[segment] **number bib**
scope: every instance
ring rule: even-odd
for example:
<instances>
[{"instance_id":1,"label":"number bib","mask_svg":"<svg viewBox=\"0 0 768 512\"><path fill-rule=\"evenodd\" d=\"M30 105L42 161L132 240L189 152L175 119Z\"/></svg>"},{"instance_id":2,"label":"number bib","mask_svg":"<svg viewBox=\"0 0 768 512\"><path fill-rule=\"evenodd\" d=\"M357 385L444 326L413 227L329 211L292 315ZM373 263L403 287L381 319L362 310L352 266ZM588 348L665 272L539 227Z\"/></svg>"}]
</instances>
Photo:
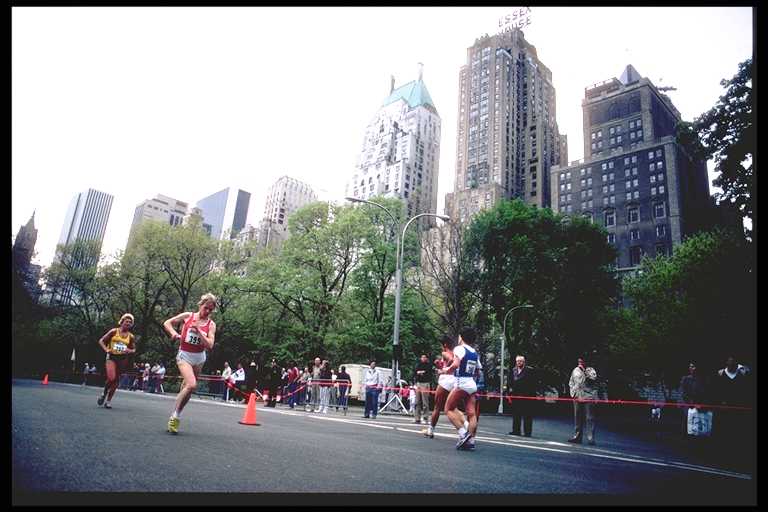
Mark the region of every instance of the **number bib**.
<instances>
[{"instance_id":1,"label":"number bib","mask_svg":"<svg viewBox=\"0 0 768 512\"><path fill-rule=\"evenodd\" d=\"M198 335L197 331L193 331L192 329L188 329L187 334L187 336L185 341L191 345L200 345L201 341Z\"/></svg>"},{"instance_id":2,"label":"number bib","mask_svg":"<svg viewBox=\"0 0 768 512\"><path fill-rule=\"evenodd\" d=\"M467 361L466 362L466 373L471 374L469 375L474 375L477 367L477 361L473 360L469 360Z\"/></svg>"},{"instance_id":3,"label":"number bib","mask_svg":"<svg viewBox=\"0 0 768 512\"><path fill-rule=\"evenodd\" d=\"M113 352L117 354L121 354L125 352L127 350L127 346L123 343L117 342L119 343L114 343L112 348Z\"/></svg>"}]
</instances>

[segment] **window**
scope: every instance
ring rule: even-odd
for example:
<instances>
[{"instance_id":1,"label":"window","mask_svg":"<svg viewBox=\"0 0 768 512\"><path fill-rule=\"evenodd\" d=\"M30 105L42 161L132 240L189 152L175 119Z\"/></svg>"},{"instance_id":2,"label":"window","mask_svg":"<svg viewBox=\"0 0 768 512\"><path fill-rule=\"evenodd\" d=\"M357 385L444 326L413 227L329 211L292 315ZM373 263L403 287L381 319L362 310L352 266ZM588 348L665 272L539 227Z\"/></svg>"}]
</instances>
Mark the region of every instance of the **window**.
<instances>
[{"instance_id":1,"label":"window","mask_svg":"<svg viewBox=\"0 0 768 512\"><path fill-rule=\"evenodd\" d=\"M627 192L626 195L626 200L629 201L632 199L632 194L631 192Z\"/></svg>"},{"instance_id":2,"label":"window","mask_svg":"<svg viewBox=\"0 0 768 512\"><path fill-rule=\"evenodd\" d=\"M650 160L654 158L654 152L652 151L651 150L648 154L648 159Z\"/></svg>"},{"instance_id":3,"label":"window","mask_svg":"<svg viewBox=\"0 0 768 512\"><path fill-rule=\"evenodd\" d=\"M613 172L612 172L608 174L609 181L614 181L615 176Z\"/></svg>"},{"instance_id":4,"label":"window","mask_svg":"<svg viewBox=\"0 0 768 512\"><path fill-rule=\"evenodd\" d=\"M627 166L629 165L630 161L629 157L625 157L627 158L624 158L624 165Z\"/></svg>"},{"instance_id":5,"label":"window","mask_svg":"<svg viewBox=\"0 0 768 512\"><path fill-rule=\"evenodd\" d=\"M605 226L608 227L615 226L615 212L613 211L607 211L604 216L605 222Z\"/></svg>"},{"instance_id":6,"label":"window","mask_svg":"<svg viewBox=\"0 0 768 512\"><path fill-rule=\"evenodd\" d=\"M626 168L625 171L625 177L629 177L631 174L631 170L630 168Z\"/></svg>"},{"instance_id":7,"label":"window","mask_svg":"<svg viewBox=\"0 0 768 512\"><path fill-rule=\"evenodd\" d=\"M566 185L566 189L570 191L572 187L571 188L571 184L569 181Z\"/></svg>"},{"instance_id":8,"label":"window","mask_svg":"<svg viewBox=\"0 0 768 512\"><path fill-rule=\"evenodd\" d=\"M581 179L580 181L580 185L581 187L585 187L586 185L586 181L585 179Z\"/></svg>"},{"instance_id":9,"label":"window","mask_svg":"<svg viewBox=\"0 0 768 512\"><path fill-rule=\"evenodd\" d=\"M658 181L664 181L664 175L662 174L658 174L657 177Z\"/></svg>"},{"instance_id":10,"label":"window","mask_svg":"<svg viewBox=\"0 0 768 512\"><path fill-rule=\"evenodd\" d=\"M639 230L635 229L634 230L630 230L630 239L633 241L639 240L640 238L640 234Z\"/></svg>"},{"instance_id":11,"label":"window","mask_svg":"<svg viewBox=\"0 0 768 512\"><path fill-rule=\"evenodd\" d=\"M616 143L616 141L615 137L611 137L610 140L610 144L612 144L612 145Z\"/></svg>"},{"instance_id":12,"label":"window","mask_svg":"<svg viewBox=\"0 0 768 512\"><path fill-rule=\"evenodd\" d=\"M605 196L603 198L603 204L604 206L608 206L609 197Z\"/></svg>"},{"instance_id":13,"label":"window","mask_svg":"<svg viewBox=\"0 0 768 512\"><path fill-rule=\"evenodd\" d=\"M592 208L593 206L593 200L591 199L590 198L587 202L587 206L588 208Z\"/></svg>"},{"instance_id":14,"label":"window","mask_svg":"<svg viewBox=\"0 0 768 512\"><path fill-rule=\"evenodd\" d=\"M633 176L637 176L638 174L638 168L636 167L634 167L630 170L632 170L632 174Z\"/></svg>"},{"instance_id":15,"label":"window","mask_svg":"<svg viewBox=\"0 0 768 512\"><path fill-rule=\"evenodd\" d=\"M585 169L581 168L583 169L580 169L580 175L583 176L585 175Z\"/></svg>"},{"instance_id":16,"label":"window","mask_svg":"<svg viewBox=\"0 0 768 512\"><path fill-rule=\"evenodd\" d=\"M613 127L612 126L609 130L609 134L612 135L614 135L615 131L615 128Z\"/></svg>"},{"instance_id":17,"label":"window","mask_svg":"<svg viewBox=\"0 0 768 512\"><path fill-rule=\"evenodd\" d=\"M565 173L560 173L560 181L566 180L565 179Z\"/></svg>"},{"instance_id":18,"label":"window","mask_svg":"<svg viewBox=\"0 0 768 512\"><path fill-rule=\"evenodd\" d=\"M657 192L657 191L656 187L651 187L650 192L651 196L655 196Z\"/></svg>"},{"instance_id":19,"label":"window","mask_svg":"<svg viewBox=\"0 0 768 512\"><path fill-rule=\"evenodd\" d=\"M560 185L560 189L561 191L565 191L565 188L566 184L564 183Z\"/></svg>"},{"instance_id":20,"label":"window","mask_svg":"<svg viewBox=\"0 0 768 512\"><path fill-rule=\"evenodd\" d=\"M595 140L596 138L596 132L592 132L591 137L592 140Z\"/></svg>"},{"instance_id":21,"label":"window","mask_svg":"<svg viewBox=\"0 0 768 512\"><path fill-rule=\"evenodd\" d=\"M602 130L598 130L597 135L598 138L601 138L602 136Z\"/></svg>"},{"instance_id":22,"label":"window","mask_svg":"<svg viewBox=\"0 0 768 512\"><path fill-rule=\"evenodd\" d=\"M654 172L656 170L655 163L650 163L649 166L649 170L650 172Z\"/></svg>"},{"instance_id":23,"label":"window","mask_svg":"<svg viewBox=\"0 0 768 512\"><path fill-rule=\"evenodd\" d=\"M569 213L573 212L572 211L572 207L569 203L569 205L567 205L567 207L566 211Z\"/></svg>"},{"instance_id":24,"label":"window","mask_svg":"<svg viewBox=\"0 0 768 512\"><path fill-rule=\"evenodd\" d=\"M639 208L637 207L632 207L628 209L628 222L631 223L635 223L639 222Z\"/></svg>"},{"instance_id":25,"label":"window","mask_svg":"<svg viewBox=\"0 0 768 512\"><path fill-rule=\"evenodd\" d=\"M659 150L656 150L656 156L657 158L661 158L662 154L662 150L661 149L657 149Z\"/></svg>"},{"instance_id":26,"label":"window","mask_svg":"<svg viewBox=\"0 0 768 512\"><path fill-rule=\"evenodd\" d=\"M630 139L635 139L636 137L636 133L634 132L630 132Z\"/></svg>"},{"instance_id":27,"label":"window","mask_svg":"<svg viewBox=\"0 0 768 512\"><path fill-rule=\"evenodd\" d=\"M636 178L635 180L634 178L632 182L634 187L638 187L639 185L639 180Z\"/></svg>"},{"instance_id":28,"label":"window","mask_svg":"<svg viewBox=\"0 0 768 512\"><path fill-rule=\"evenodd\" d=\"M568 199L566 200L570 202L572 198L572 194L568 193L570 194L567 194L566 198Z\"/></svg>"},{"instance_id":29,"label":"window","mask_svg":"<svg viewBox=\"0 0 768 512\"><path fill-rule=\"evenodd\" d=\"M657 246L656 244L656 255L659 256L667 256L667 250L665 245L658 244Z\"/></svg>"},{"instance_id":30,"label":"window","mask_svg":"<svg viewBox=\"0 0 768 512\"><path fill-rule=\"evenodd\" d=\"M637 156L635 155L631 157L631 162L633 163L637 163Z\"/></svg>"},{"instance_id":31,"label":"window","mask_svg":"<svg viewBox=\"0 0 768 512\"><path fill-rule=\"evenodd\" d=\"M602 163L601 165L601 169L603 170L607 170L607 163Z\"/></svg>"},{"instance_id":32,"label":"window","mask_svg":"<svg viewBox=\"0 0 768 512\"><path fill-rule=\"evenodd\" d=\"M571 173L569 170L566 175L566 178L569 179L571 178Z\"/></svg>"},{"instance_id":33,"label":"window","mask_svg":"<svg viewBox=\"0 0 768 512\"><path fill-rule=\"evenodd\" d=\"M661 218L665 217L665 204L663 203L658 203L654 205L654 214L655 218Z\"/></svg>"},{"instance_id":34,"label":"window","mask_svg":"<svg viewBox=\"0 0 768 512\"><path fill-rule=\"evenodd\" d=\"M615 205L615 195L611 195L610 198L610 203L611 205Z\"/></svg>"},{"instance_id":35,"label":"window","mask_svg":"<svg viewBox=\"0 0 768 512\"><path fill-rule=\"evenodd\" d=\"M613 169L614 167L614 163L615 162L612 161L608 162L608 167L609 169Z\"/></svg>"},{"instance_id":36,"label":"window","mask_svg":"<svg viewBox=\"0 0 768 512\"><path fill-rule=\"evenodd\" d=\"M587 167L589 168L586 168L587 175L590 176L591 176L591 167Z\"/></svg>"},{"instance_id":37,"label":"window","mask_svg":"<svg viewBox=\"0 0 768 512\"><path fill-rule=\"evenodd\" d=\"M660 161L656 163L656 166L659 171L660 170L663 168L663 163L664 162Z\"/></svg>"},{"instance_id":38,"label":"window","mask_svg":"<svg viewBox=\"0 0 768 512\"><path fill-rule=\"evenodd\" d=\"M656 234L657 238L661 238L665 237L666 233L666 226L662 224L658 225L656 225Z\"/></svg>"},{"instance_id":39,"label":"window","mask_svg":"<svg viewBox=\"0 0 768 512\"><path fill-rule=\"evenodd\" d=\"M565 203L566 198L565 195L561 195L560 198L560 202L561 204Z\"/></svg>"},{"instance_id":40,"label":"window","mask_svg":"<svg viewBox=\"0 0 768 512\"><path fill-rule=\"evenodd\" d=\"M593 191L592 189L588 189L587 191L588 197L592 197L593 195Z\"/></svg>"},{"instance_id":41,"label":"window","mask_svg":"<svg viewBox=\"0 0 768 512\"><path fill-rule=\"evenodd\" d=\"M592 142L591 147L592 150L595 150L597 146L595 142Z\"/></svg>"},{"instance_id":42,"label":"window","mask_svg":"<svg viewBox=\"0 0 768 512\"><path fill-rule=\"evenodd\" d=\"M633 198L635 199L639 199L639 191L635 190L633 193Z\"/></svg>"},{"instance_id":43,"label":"window","mask_svg":"<svg viewBox=\"0 0 768 512\"><path fill-rule=\"evenodd\" d=\"M656 175L650 175L650 178L649 176L650 183L655 183L656 181Z\"/></svg>"},{"instance_id":44,"label":"window","mask_svg":"<svg viewBox=\"0 0 768 512\"><path fill-rule=\"evenodd\" d=\"M607 242L610 244L614 244L615 242L615 234L613 233L608 233L607 238Z\"/></svg>"},{"instance_id":45,"label":"window","mask_svg":"<svg viewBox=\"0 0 768 512\"><path fill-rule=\"evenodd\" d=\"M638 130L637 133L637 137L638 139L642 139L643 135L643 134L642 130Z\"/></svg>"},{"instance_id":46,"label":"window","mask_svg":"<svg viewBox=\"0 0 768 512\"><path fill-rule=\"evenodd\" d=\"M611 192L615 192L615 184L611 183L609 186L609 191Z\"/></svg>"},{"instance_id":47,"label":"window","mask_svg":"<svg viewBox=\"0 0 768 512\"><path fill-rule=\"evenodd\" d=\"M637 119L636 122L636 126L638 127L642 126L642 121L641 119Z\"/></svg>"},{"instance_id":48,"label":"window","mask_svg":"<svg viewBox=\"0 0 768 512\"><path fill-rule=\"evenodd\" d=\"M665 187L662 185L661 184L658 188L658 190L659 194L663 194L665 191Z\"/></svg>"},{"instance_id":49,"label":"window","mask_svg":"<svg viewBox=\"0 0 768 512\"><path fill-rule=\"evenodd\" d=\"M603 174L602 176L602 180L604 183L608 181L608 177L607 174Z\"/></svg>"},{"instance_id":50,"label":"window","mask_svg":"<svg viewBox=\"0 0 768 512\"><path fill-rule=\"evenodd\" d=\"M635 128L635 121L633 120L629 122L629 128L631 129Z\"/></svg>"},{"instance_id":51,"label":"window","mask_svg":"<svg viewBox=\"0 0 768 512\"><path fill-rule=\"evenodd\" d=\"M616 138L617 143L621 143L622 141L622 136L620 135L619 134Z\"/></svg>"},{"instance_id":52,"label":"window","mask_svg":"<svg viewBox=\"0 0 768 512\"><path fill-rule=\"evenodd\" d=\"M589 177L588 179L587 177L587 182L588 186L592 186L592 184L593 182L591 177Z\"/></svg>"},{"instance_id":53,"label":"window","mask_svg":"<svg viewBox=\"0 0 768 512\"><path fill-rule=\"evenodd\" d=\"M642 247L638 246L630 247L630 263L633 267L639 265L643 255Z\"/></svg>"}]
</instances>

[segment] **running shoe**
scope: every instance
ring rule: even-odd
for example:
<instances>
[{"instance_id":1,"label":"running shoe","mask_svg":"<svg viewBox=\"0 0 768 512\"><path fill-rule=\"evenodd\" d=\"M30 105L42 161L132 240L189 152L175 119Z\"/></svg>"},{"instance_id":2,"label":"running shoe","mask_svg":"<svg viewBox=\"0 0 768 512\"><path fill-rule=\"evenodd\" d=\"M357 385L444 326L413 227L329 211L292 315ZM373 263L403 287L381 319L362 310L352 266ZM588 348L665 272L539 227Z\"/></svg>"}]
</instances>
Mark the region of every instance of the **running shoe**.
<instances>
[{"instance_id":1,"label":"running shoe","mask_svg":"<svg viewBox=\"0 0 768 512\"><path fill-rule=\"evenodd\" d=\"M429 438L432 439L434 438L434 430L432 426L430 425L427 429L424 435Z\"/></svg>"},{"instance_id":2,"label":"running shoe","mask_svg":"<svg viewBox=\"0 0 768 512\"><path fill-rule=\"evenodd\" d=\"M171 417L168 422L168 432L173 434L177 434L180 421L179 418L175 418Z\"/></svg>"},{"instance_id":3,"label":"running shoe","mask_svg":"<svg viewBox=\"0 0 768 512\"><path fill-rule=\"evenodd\" d=\"M470 451L474 451L475 449L475 441L474 437L470 437L472 438L464 445L463 449Z\"/></svg>"},{"instance_id":4,"label":"running shoe","mask_svg":"<svg viewBox=\"0 0 768 512\"><path fill-rule=\"evenodd\" d=\"M97 402L98 406L102 406L104 403L106 397L104 396L106 395L102 395L98 398Z\"/></svg>"},{"instance_id":5,"label":"running shoe","mask_svg":"<svg viewBox=\"0 0 768 512\"><path fill-rule=\"evenodd\" d=\"M462 449L462 448L469 440L471 436L468 431L463 436L459 436L459 438L456 445L456 449Z\"/></svg>"},{"instance_id":6,"label":"running shoe","mask_svg":"<svg viewBox=\"0 0 768 512\"><path fill-rule=\"evenodd\" d=\"M109 401L108 401L104 403L104 408L107 409L111 409L112 407Z\"/></svg>"}]
</instances>

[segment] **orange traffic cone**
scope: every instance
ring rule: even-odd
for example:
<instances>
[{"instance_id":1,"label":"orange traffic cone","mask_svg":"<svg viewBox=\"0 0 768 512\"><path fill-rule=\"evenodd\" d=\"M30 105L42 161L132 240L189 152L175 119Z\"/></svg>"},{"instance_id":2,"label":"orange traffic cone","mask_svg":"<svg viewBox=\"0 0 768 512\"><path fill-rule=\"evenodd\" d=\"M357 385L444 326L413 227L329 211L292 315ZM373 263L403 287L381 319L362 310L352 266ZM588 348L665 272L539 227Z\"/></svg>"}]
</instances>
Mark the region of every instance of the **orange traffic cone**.
<instances>
[{"instance_id":1,"label":"orange traffic cone","mask_svg":"<svg viewBox=\"0 0 768 512\"><path fill-rule=\"evenodd\" d=\"M260 424L256 422L256 408L255 393L251 393L249 399L247 407L245 413L243 417L239 422L241 424L255 426L259 426Z\"/></svg>"},{"instance_id":2,"label":"orange traffic cone","mask_svg":"<svg viewBox=\"0 0 768 512\"><path fill-rule=\"evenodd\" d=\"M43 381L42 380L42 385L48 385L48 374L45 374Z\"/></svg>"}]
</instances>

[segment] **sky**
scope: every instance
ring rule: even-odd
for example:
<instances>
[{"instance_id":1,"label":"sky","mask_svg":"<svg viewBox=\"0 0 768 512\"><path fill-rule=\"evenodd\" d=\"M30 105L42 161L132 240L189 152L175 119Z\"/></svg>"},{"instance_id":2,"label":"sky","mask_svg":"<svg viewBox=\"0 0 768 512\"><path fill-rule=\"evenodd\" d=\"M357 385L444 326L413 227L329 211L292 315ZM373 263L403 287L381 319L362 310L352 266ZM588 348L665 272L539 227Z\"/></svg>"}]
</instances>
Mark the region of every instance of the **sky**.
<instances>
[{"instance_id":1,"label":"sky","mask_svg":"<svg viewBox=\"0 0 768 512\"><path fill-rule=\"evenodd\" d=\"M34 262L47 266L52 261L69 202L76 193L93 188L115 196L101 253L109 255L125 248L136 204L162 194L193 204L229 185L252 193L248 222L255 225L261 219L268 187L284 174L312 185L321 200L343 201L346 182L353 173L366 127L389 92L391 74L397 87L417 78L418 62L424 65L423 79L441 118L442 134L439 169L438 214L443 212L444 196L454 187L459 71L476 37L499 32L499 19L519 7L334 7L227 7L12 7L12 239L34 212L38 235ZM738 64L753 55L753 13L750 7L532 7L524 33L554 77L558 128L568 136L570 162L583 157L581 100L586 86L618 76L629 63L656 85L677 87L668 94L686 122L712 107L723 92L719 80L736 75Z\"/></svg>"}]
</instances>

